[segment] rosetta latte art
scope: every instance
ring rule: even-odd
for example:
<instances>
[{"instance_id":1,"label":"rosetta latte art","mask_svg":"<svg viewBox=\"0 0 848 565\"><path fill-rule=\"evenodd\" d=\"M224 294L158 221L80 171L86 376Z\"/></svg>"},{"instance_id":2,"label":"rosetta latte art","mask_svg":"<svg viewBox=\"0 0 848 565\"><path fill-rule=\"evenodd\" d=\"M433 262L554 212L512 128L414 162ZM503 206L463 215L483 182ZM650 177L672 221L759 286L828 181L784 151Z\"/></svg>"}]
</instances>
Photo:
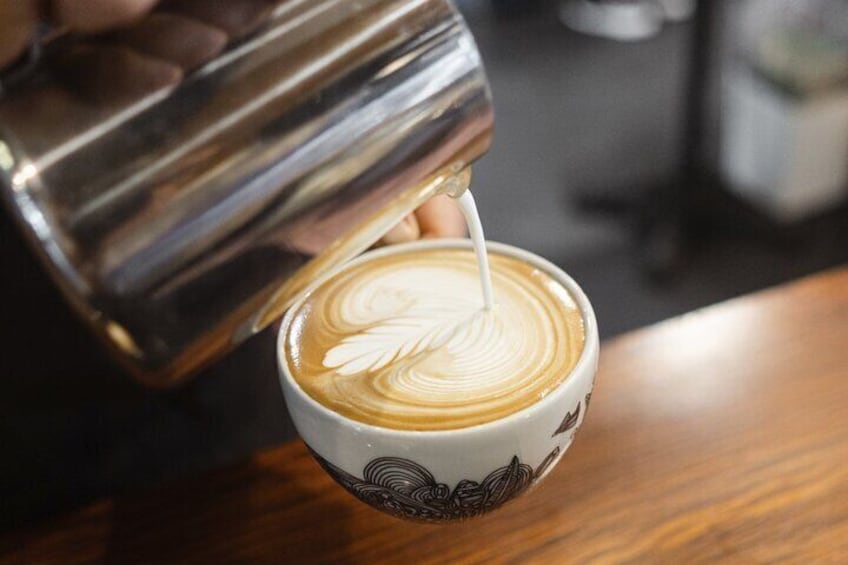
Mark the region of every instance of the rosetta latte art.
<instances>
[{"instance_id":1,"label":"rosetta latte art","mask_svg":"<svg viewBox=\"0 0 848 565\"><path fill-rule=\"evenodd\" d=\"M567 290L545 273L517 259L497 254L491 256L496 307L484 311L474 255L466 250L431 250L383 257L354 266L318 288L301 307L287 337L288 357L293 376L308 394L326 406L356 420L397 429L451 429L487 422L507 415L536 402L566 378L580 354L583 342L582 318Z\"/></svg>"}]
</instances>

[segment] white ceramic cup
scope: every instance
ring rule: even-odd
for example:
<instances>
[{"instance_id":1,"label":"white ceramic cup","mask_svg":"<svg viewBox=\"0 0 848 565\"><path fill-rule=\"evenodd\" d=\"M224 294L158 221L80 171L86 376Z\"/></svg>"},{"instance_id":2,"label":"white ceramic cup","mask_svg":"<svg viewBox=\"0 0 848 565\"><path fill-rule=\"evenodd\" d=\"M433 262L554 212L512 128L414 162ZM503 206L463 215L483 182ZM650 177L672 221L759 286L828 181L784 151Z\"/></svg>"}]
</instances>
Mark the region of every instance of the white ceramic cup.
<instances>
[{"instance_id":1,"label":"white ceramic cup","mask_svg":"<svg viewBox=\"0 0 848 565\"><path fill-rule=\"evenodd\" d=\"M277 341L281 383L288 410L301 437L323 468L340 484L363 502L397 517L430 522L445 522L473 517L492 510L529 489L549 472L569 447L588 410L599 354L599 342L597 324L592 307L582 290L568 275L548 261L521 249L487 241L488 253L515 257L544 271L564 286L575 300L583 317L585 336L583 351L570 376L538 402L498 420L460 429L429 431L396 430L358 422L330 410L312 398L301 389L290 373L284 345L291 321L308 293L292 306L284 318ZM469 240L427 240L384 248L367 253L338 270L343 270L379 257L436 248L461 249L472 248Z\"/></svg>"}]
</instances>

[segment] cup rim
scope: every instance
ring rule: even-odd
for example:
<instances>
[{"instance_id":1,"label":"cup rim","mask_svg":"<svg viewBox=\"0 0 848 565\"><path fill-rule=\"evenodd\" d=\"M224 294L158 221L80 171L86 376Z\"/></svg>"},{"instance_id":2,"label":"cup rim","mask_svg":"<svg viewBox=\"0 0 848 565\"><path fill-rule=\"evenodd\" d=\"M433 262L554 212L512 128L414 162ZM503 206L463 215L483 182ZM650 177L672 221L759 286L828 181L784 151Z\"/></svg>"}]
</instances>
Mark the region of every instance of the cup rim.
<instances>
[{"instance_id":1,"label":"cup rim","mask_svg":"<svg viewBox=\"0 0 848 565\"><path fill-rule=\"evenodd\" d=\"M284 316L275 340L278 371L281 387L284 393L287 385L300 399L323 415L358 430L396 437L446 437L475 432L485 432L525 418L531 412L550 402L568 388L576 386L577 379L571 377L579 373L593 370L589 366L599 348L599 339L595 314L590 302L580 286L563 270L549 261L529 251L507 244L486 240L487 252L495 252L525 261L543 270L567 289L579 308L584 326L584 345L577 362L563 381L540 400L506 416L479 424L458 428L434 430L403 430L366 423L340 414L326 407L303 390L291 374L286 357L285 339L294 316L308 297L318 288L332 277L347 269L377 258L418 250L438 248L453 249L473 249L471 239L461 238L441 238L393 245L369 251L335 269L311 285L290 307Z\"/></svg>"}]
</instances>

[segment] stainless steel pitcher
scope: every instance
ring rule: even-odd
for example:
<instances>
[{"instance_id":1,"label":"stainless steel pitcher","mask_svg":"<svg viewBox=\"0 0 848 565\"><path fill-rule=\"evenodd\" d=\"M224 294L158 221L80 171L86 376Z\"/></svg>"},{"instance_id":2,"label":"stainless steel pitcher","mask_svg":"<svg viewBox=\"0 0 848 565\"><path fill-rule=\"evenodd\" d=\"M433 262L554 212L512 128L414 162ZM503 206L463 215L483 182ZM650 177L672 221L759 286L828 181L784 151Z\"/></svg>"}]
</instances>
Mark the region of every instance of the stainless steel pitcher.
<instances>
[{"instance_id":1,"label":"stainless steel pitcher","mask_svg":"<svg viewBox=\"0 0 848 565\"><path fill-rule=\"evenodd\" d=\"M121 82L130 71L121 57L107 58L117 84L94 90L84 74L91 69L51 54L74 50L83 39L60 34L47 40L38 64L0 93L0 192L67 298L124 363L145 382L161 386L179 382L278 318L298 293L329 270L372 245L390 227L434 193L461 192L468 183L468 165L488 148L494 116L480 56L461 17L449 0L290 0L273 6L262 28L230 46L214 59L170 85L147 81L127 90Z\"/></svg>"}]
</instances>

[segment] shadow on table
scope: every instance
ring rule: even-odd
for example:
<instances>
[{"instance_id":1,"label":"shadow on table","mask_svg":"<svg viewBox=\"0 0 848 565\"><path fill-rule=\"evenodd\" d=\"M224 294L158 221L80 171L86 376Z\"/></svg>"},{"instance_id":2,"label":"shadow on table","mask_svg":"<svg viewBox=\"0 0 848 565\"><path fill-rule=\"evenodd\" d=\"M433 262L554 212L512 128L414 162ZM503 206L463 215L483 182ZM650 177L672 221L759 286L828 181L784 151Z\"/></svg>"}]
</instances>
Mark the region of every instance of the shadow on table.
<instances>
[{"instance_id":1,"label":"shadow on table","mask_svg":"<svg viewBox=\"0 0 848 565\"><path fill-rule=\"evenodd\" d=\"M11 532L0 537L0 563L191 563L195 562L354 563L413 559L415 563L438 563L468 560L521 562L562 551L531 542L556 524L556 545L566 544L582 535L584 523L572 509L599 487L587 484L586 477L597 477L602 485L610 476L569 465L557 467L546 482L552 485L526 495L491 515L447 527L410 523L381 514L356 501L324 473L300 443L291 443L254 456L251 460L191 479L168 484L146 493L129 494L47 522L30 530Z\"/></svg>"},{"instance_id":2,"label":"shadow on table","mask_svg":"<svg viewBox=\"0 0 848 565\"><path fill-rule=\"evenodd\" d=\"M325 562L345 563L351 561L346 554L349 508L321 496L325 490L339 488L327 480L316 464L305 454L299 451L293 457L310 459L293 465L300 470L283 469L259 455L250 462L218 472L194 483L184 482L146 494L133 495L108 504L103 513L103 561L109 563L191 561L215 562L223 559L228 561Z\"/></svg>"}]
</instances>

